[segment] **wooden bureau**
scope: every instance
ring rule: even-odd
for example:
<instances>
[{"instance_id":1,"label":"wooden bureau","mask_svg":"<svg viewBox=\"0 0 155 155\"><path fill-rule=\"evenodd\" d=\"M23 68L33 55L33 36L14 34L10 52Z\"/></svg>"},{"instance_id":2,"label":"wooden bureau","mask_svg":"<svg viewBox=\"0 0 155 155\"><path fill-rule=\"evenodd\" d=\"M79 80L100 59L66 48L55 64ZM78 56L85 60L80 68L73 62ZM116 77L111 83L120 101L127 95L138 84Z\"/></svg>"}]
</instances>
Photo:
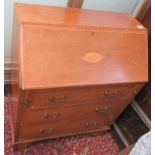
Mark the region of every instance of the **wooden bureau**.
<instances>
[{"instance_id":1,"label":"wooden bureau","mask_svg":"<svg viewBox=\"0 0 155 155\"><path fill-rule=\"evenodd\" d=\"M25 147L35 141L70 135L108 130L112 124L148 80L148 63L147 30L141 24L128 14L115 13L102 11L83 10L79 9L20 4L16 4L15 8L13 34L12 60L18 62L16 73L12 75L12 79L17 82L12 85L12 89L9 106L11 121L13 144L19 147Z\"/></svg>"}]
</instances>

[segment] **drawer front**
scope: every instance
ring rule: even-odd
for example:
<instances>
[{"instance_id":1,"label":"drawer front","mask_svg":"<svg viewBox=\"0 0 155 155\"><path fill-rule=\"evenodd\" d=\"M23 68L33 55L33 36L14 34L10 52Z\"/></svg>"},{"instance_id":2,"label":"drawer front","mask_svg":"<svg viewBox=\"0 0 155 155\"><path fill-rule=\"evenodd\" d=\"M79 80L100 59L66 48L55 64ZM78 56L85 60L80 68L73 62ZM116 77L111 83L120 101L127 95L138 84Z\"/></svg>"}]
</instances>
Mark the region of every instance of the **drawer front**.
<instances>
[{"instance_id":1,"label":"drawer front","mask_svg":"<svg viewBox=\"0 0 155 155\"><path fill-rule=\"evenodd\" d=\"M25 93L24 103L29 103L24 107L31 108L35 108L48 107L60 105L65 105L79 103L86 103L91 101L92 102L105 101L103 102L109 103L114 102L119 99L124 99L128 98L132 95L133 95L137 88L137 85L135 84L127 84L125 85L113 85L89 87L75 88L58 89L52 90L41 90L33 91Z\"/></svg>"},{"instance_id":2,"label":"drawer front","mask_svg":"<svg viewBox=\"0 0 155 155\"><path fill-rule=\"evenodd\" d=\"M87 133L97 131L107 130L111 124L115 121L128 104L131 101L135 94L131 93L129 97L121 99L117 99L116 102L113 102L114 98L110 102L110 98L108 103L101 102L97 103L95 102L76 104L76 103L66 106L63 104L60 106L54 106L49 108L31 109L27 109L23 110L22 115L20 127L19 138L20 141L25 140L41 139L45 139L64 136L78 134L83 133ZM136 91L137 92L141 89L142 85L136 85L132 91Z\"/></svg>"},{"instance_id":3,"label":"drawer front","mask_svg":"<svg viewBox=\"0 0 155 155\"><path fill-rule=\"evenodd\" d=\"M56 123L52 124L35 126L23 127L20 128L19 137L19 141L29 140L40 139L44 139L58 137L83 133L87 133L95 131L101 131L109 129L110 127L106 125L107 123L103 121L99 121L95 119L93 119L89 121L88 120L74 121L67 121L59 123Z\"/></svg>"},{"instance_id":4,"label":"drawer front","mask_svg":"<svg viewBox=\"0 0 155 155\"><path fill-rule=\"evenodd\" d=\"M26 110L22 112L21 126L37 125L41 124L60 123L66 121L80 121L84 118L88 120L94 119L94 118L101 121L106 121L107 123L111 123L121 112L126 107L128 103L127 100L122 100L117 103L118 104L99 103L82 104L78 104L67 106L54 107L46 109L42 109L36 110L37 109Z\"/></svg>"}]
</instances>

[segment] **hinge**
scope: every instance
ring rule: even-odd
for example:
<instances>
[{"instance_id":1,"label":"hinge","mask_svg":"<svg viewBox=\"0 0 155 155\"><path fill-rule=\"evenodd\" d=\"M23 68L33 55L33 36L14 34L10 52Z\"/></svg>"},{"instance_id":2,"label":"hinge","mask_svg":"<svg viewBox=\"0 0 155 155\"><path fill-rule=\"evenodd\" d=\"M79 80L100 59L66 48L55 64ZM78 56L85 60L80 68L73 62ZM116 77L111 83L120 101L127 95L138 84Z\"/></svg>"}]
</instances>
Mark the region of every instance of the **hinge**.
<instances>
[{"instance_id":1,"label":"hinge","mask_svg":"<svg viewBox=\"0 0 155 155\"><path fill-rule=\"evenodd\" d=\"M26 108L29 106L29 100L28 99L24 99L23 103L23 107Z\"/></svg>"},{"instance_id":2,"label":"hinge","mask_svg":"<svg viewBox=\"0 0 155 155\"><path fill-rule=\"evenodd\" d=\"M24 98L23 103L23 107L26 108L29 106L30 102L30 93L28 92L26 92Z\"/></svg>"}]
</instances>

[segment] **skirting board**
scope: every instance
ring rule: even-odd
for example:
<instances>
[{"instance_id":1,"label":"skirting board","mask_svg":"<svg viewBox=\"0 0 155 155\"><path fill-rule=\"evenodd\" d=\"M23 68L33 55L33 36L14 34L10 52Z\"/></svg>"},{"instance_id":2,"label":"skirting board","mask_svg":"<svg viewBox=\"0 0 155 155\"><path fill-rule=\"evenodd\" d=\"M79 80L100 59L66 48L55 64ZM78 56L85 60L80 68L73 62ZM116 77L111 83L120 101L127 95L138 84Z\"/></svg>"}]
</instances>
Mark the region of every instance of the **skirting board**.
<instances>
[{"instance_id":1,"label":"skirting board","mask_svg":"<svg viewBox=\"0 0 155 155\"><path fill-rule=\"evenodd\" d=\"M14 73L17 69L17 62L13 61L12 61L5 60L4 63L4 84L11 84L17 82L12 80L11 79L11 73Z\"/></svg>"}]
</instances>

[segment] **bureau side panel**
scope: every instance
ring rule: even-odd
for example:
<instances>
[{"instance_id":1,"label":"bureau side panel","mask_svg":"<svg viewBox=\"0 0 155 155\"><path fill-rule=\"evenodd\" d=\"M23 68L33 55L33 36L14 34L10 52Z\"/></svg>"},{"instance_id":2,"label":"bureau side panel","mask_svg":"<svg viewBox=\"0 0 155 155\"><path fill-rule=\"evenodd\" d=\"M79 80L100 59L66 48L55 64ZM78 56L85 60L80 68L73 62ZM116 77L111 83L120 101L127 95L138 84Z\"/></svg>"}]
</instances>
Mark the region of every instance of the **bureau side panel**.
<instances>
[{"instance_id":1,"label":"bureau side panel","mask_svg":"<svg viewBox=\"0 0 155 155\"><path fill-rule=\"evenodd\" d=\"M20 119L22 96L22 92L20 84L20 76L21 72L20 67L20 53L19 49L20 43L20 25L17 21L15 16L14 15L13 26L13 31L12 46L11 61L16 63L14 65L14 66L16 69L11 75L12 82L11 87L11 92L9 102L9 109L10 115L11 129L12 133L13 144L16 143L18 135L18 127Z\"/></svg>"}]
</instances>

